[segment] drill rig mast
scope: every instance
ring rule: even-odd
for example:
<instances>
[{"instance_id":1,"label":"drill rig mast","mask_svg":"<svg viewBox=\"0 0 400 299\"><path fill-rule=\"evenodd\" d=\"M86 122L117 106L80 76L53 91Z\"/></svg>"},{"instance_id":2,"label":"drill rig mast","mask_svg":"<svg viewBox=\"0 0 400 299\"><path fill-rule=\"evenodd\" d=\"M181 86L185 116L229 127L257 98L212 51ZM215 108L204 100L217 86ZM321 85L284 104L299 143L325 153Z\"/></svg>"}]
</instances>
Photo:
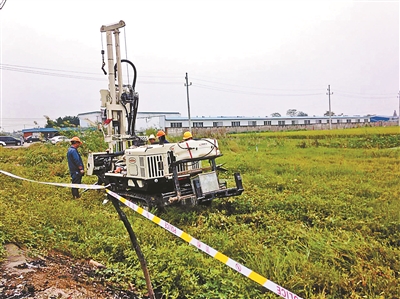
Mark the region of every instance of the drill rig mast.
<instances>
[{"instance_id":1,"label":"drill rig mast","mask_svg":"<svg viewBox=\"0 0 400 299\"><path fill-rule=\"evenodd\" d=\"M121 59L120 46L119 29L125 26L125 22L121 21L115 24L102 26L100 31L106 33L107 48L108 76L109 86L108 90L101 90L101 108L104 113L103 117L108 124L105 136L105 140L109 145L110 152L124 151L130 145L140 143L140 139L135 134L135 121L138 107L139 95L135 90L136 78L136 69L133 63L128 60ZM122 73L122 63L126 63L133 68L134 76L132 84L124 84ZM114 42L115 44L115 65L114 62ZM105 72L103 63L103 71Z\"/></svg>"},{"instance_id":2,"label":"drill rig mast","mask_svg":"<svg viewBox=\"0 0 400 299\"><path fill-rule=\"evenodd\" d=\"M139 99L139 95L135 90L137 72L134 64L128 60L121 59L120 50L119 29L125 26L125 22L121 21L118 23L101 27L101 32L106 34L107 45L108 89L100 91L104 123L108 124L104 139L108 144L109 148L106 152L90 153L88 159L87 174L98 176L98 183L109 185L113 191L133 201L146 206L164 206L177 203L194 205L201 204L208 204L216 198L240 195L243 191L242 179L239 173L234 174L236 187L228 188L226 183L218 178L219 168L215 161L221 155L217 140L208 138L175 143L165 143L146 145L144 141L135 134L135 124ZM133 70L134 76L132 84L123 84L122 63L127 63ZM107 74L104 68L105 64L103 57L103 72ZM207 161L209 165L203 166Z\"/></svg>"}]
</instances>

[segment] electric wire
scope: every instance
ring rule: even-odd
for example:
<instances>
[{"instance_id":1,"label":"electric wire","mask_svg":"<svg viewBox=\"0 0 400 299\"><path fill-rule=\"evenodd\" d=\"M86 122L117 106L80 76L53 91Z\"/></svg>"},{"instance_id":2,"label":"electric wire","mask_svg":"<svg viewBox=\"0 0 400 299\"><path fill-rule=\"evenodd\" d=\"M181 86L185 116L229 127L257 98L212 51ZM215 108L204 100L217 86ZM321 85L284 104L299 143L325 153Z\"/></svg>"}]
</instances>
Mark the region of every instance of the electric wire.
<instances>
[{"instance_id":1,"label":"electric wire","mask_svg":"<svg viewBox=\"0 0 400 299\"><path fill-rule=\"evenodd\" d=\"M245 86L234 84L225 83L212 81L199 79L196 79L196 77L194 77L193 81L199 81L211 83L215 83L220 85L224 85L237 87L255 89L267 90L282 91L309 91L307 92L313 91L317 91L321 90L321 88L309 89L283 89L269 88L265 88L250 86Z\"/></svg>"},{"instance_id":2,"label":"electric wire","mask_svg":"<svg viewBox=\"0 0 400 299\"><path fill-rule=\"evenodd\" d=\"M315 93L299 94L300 93L292 94L275 94L269 93L253 92L249 92L224 88L207 85L199 84L193 84L192 87L197 87L205 89L213 90L218 91L230 92L238 94L252 95L263 96L314 96L321 95L325 94L323 92L319 93Z\"/></svg>"},{"instance_id":3,"label":"electric wire","mask_svg":"<svg viewBox=\"0 0 400 299\"><path fill-rule=\"evenodd\" d=\"M46 68L32 67L28 66L24 66L9 64L0 63L0 68L9 68L24 69L28 70L30 69L37 70L52 71L57 72L74 73L85 74L94 75L98 75L98 73L86 72L75 71L69 70L63 70Z\"/></svg>"},{"instance_id":4,"label":"electric wire","mask_svg":"<svg viewBox=\"0 0 400 299\"><path fill-rule=\"evenodd\" d=\"M393 95L387 94L372 94L366 95L368 94L351 93L339 91L335 91L334 95L339 95L344 97L359 98L379 99L389 99L393 98Z\"/></svg>"},{"instance_id":5,"label":"electric wire","mask_svg":"<svg viewBox=\"0 0 400 299\"><path fill-rule=\"evenodd\" d=\"M97 81L104 81L104 79L92 77L84 76L71 75L67 74L57 73L41 70L39 69L41 68L34 68L28 69L30 68L16 67L7 66L3 64L1 66L0 64L0 69L5 70L18 72L30 74L40 75L44 75L54 77L59 77L77 79L81 79ZM59 72L69 72L71 71L66 71L54 70L52 71Z\"/></svg>"},{"instance_id":6,"label":"electric wire","mask_svg":"<svg viewBox=\"0 0 400 299\"><path fill-rule=\"evenodd\" d=\"M3 8L7 0L2 0L0 3L0 10Z\"/></svg>"},{"instance_id":7,"label":"electric wire","mask_svg":"<svg viewBox=\"0 0 400 299\"><path fill-rule=\"evenodd\" d=\"M277 89L263 88L255 86L252 87L206 80L195 78L193 87L201 89L245 95L258 96L285 97L319 96L325 95L325 92L312 92L319 89ZM85 72L47 68L43 68L17 65L11 64L0 64L0 69L7 71L19 72L36 75L44 75L54 77L61 77L65 78L98 81L104 81L104 75L90 72ZM339 95L342 97L368 99L390 99L396 96L397 98L397 93L392 95L390 94L365 94L350 92L339 90L334 90L334 95ZM146 81L140 80L140 84L163 85L181 85L181 81L156 81L152 80ZM164 76L144 75L140 78L167 79L181 79L181 76ZM265 92L250 91L242 90L241 88L265 91ZM236 87L237 89L221 87L221 85ZM211 83L209 84L196 84L196 81ZM98 75L98 77L90 76L91 75ZM82 76L78 75L73 74L82 74ZM217 86L211 84L219 84ZM269 91L274 91L276 92L267 92ZM276 91L283 91L281 93Z\"/></svg>"}]
</instances>

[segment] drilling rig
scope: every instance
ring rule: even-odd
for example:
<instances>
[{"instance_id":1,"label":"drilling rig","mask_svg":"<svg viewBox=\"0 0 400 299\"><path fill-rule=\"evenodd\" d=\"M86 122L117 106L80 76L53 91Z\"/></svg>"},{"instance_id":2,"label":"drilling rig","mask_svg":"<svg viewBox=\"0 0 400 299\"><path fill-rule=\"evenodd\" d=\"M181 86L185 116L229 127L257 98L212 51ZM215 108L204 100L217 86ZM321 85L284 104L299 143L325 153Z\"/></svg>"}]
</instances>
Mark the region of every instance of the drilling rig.
<instances>
[{"instance_id":1,"label":"drilling rig","mask_svg":"<svg viewBox=\"0 0 400 299\"><path fill-rule=\"evenodd\" d=\"M146 144L147 139L138 137L135 133L135 124L139 101L139 95L135 89L137 73L135 65L127 59L121 59L119 29L125 26L125 22L121 21L115 24L101 26L100 32L106 35L107 47L107 64L103 58L105 53L102 49L103 61L102 71L108 76L108 89L100 90L102 119L106 127L104 134L105 141L108 145L107 151L88 154L87 174L98 176L98 184L108 185L111 190L132 201L146 207L164 207L172 204L203 205L211 204L213 199L241 195L244 190L240 173L233 173L236 186L229 188L224 180L220 180L218 175L221 169L216 163L216 159L222 156L217 140L209 138L197 139L174 143ZM133 79L131 84L123 82L122 64L126 64L133 70ZM107 65L108 71L104 70Z\"/></svg>"}]
</instances>

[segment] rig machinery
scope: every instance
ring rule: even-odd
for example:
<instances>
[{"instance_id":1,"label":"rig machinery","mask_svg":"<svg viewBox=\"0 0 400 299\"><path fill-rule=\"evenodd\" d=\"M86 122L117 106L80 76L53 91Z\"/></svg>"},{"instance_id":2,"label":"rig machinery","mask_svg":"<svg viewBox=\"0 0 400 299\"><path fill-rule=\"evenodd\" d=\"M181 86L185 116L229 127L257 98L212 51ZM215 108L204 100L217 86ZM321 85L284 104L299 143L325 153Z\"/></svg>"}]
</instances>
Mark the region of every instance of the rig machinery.
<instances>
[{"instance_id":1,"label":"rig machinery","mask_svg":"<svg viewBox=\"0 0 400 299\"><path fill-rule=\"evenodd\" d=\"M121 59L120 50L119 29L125 26L124 20L115 24L102 26L100 31L106 34L107 48L107 57L109 89L100 91L103 123L107 124L104 134L105 140L109 147L107 151L88 154L87 175L97 175L99 184L109 185L111 190L128 199L147 207L157 206L161 207L173 204L187 204L191 205L210 204L213 199L240 195L243 191L242 179L239 173L234 174L236 186L228 188L227 183L218 177L219 167L216 163L216 159L222 155L219 148L217 140L209 138L173 143L144 144L147 142L135 134L135 124L138 107L139 95L135 90L137 72L133 63L125 59ZM133 70L133 84L123 84L122 63L128 64ZM102 49L103 59L103 71L106 76L104 53Z\"/></svg>"}]
</instances>

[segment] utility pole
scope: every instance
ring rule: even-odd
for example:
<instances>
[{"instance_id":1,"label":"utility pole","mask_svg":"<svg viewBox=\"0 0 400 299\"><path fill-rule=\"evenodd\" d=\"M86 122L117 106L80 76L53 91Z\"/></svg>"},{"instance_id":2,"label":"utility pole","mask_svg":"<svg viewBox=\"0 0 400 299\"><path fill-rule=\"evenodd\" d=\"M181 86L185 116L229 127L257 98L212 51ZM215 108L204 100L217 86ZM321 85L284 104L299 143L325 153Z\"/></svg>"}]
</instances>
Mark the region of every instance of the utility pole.
<instances>
[{"instance_id":1,"label":"utility pole","mask_svg":"<svg viewBox=\"0 0 400 299\"><path fill-rule=\"evenodd\" d=\"M187 99L188 113L189 129L190 133L191 131L191 122L190 109L189 92L189 86L193 85L192 84L192 82L188 83L188 73L186 73L186 78L185 76L186 83L183 85L186 86L187 92Z\"/></svg>"},{"instance_id":2,"label":"utility pole","mask_svg":"<svg viewBox=\"0 0 400 299\"><path fill-rule=\"evenodd\" d=\"M398 96L397 96L399 100L399 107L397 108L399 108L397 113L398 117L398 124L400 128L400 90L398 93Z\"/></svg>"},{"instance_id":3,"label":"utility pole","mask_svg":"<svg viewBox=\"0 0 400 299\"><path fill-rule=\"evenodd\" d=\"M329 100L329 128L331 131L332 127L332 122L331 117L332 113L331 108L331 98L330 96L334 93L332 92L331 94L330 89L330 85L328 85L328 93L327 93Z\"/></svg>"}]
</instances>

